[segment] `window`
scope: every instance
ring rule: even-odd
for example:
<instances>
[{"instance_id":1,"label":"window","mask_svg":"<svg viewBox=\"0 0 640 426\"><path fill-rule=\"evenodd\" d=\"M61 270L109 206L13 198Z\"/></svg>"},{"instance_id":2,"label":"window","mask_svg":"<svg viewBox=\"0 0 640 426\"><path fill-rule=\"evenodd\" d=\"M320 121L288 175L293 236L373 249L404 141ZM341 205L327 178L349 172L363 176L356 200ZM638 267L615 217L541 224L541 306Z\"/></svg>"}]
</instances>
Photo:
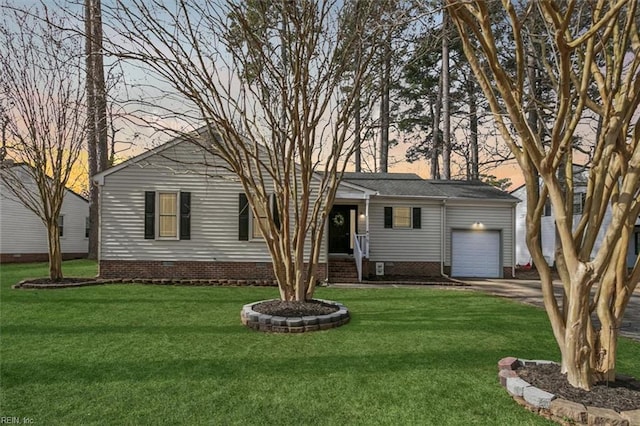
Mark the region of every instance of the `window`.
<instances>
[{"instance_id":1,"label":"window","mask_svg":"<svg viewBox=\"0 0 640 426\"><path fill-rule=\"evenodd\" d=\"M405 229L420 229L421 227L422 212L420 207L409 207L401 206L399 207L384 207L384 228Z\"/></svg>"},{"instance_id":2,"label":"window","mask_svg":"<svg viewBox=\"0 0 640 426\"><path fill-rule=\"evenodd\" d=\"M393 228L411 228L411 207L394 207L393 210Z\"/></svg>"},{"instance_id":3,"label":"window","mask_svg":"<svg viewBox=\"0 0 640 426\"><path fill-rule=\"evenodd\" d=\"M549 198L547 198L545 202L543 216L551 216L552 211L551 207L551 203Z\"/></svg>"},{"instance_id":4,"label":"window","mask_svg":"<svg viewBox=\"0 0 640 426\"><path fill-rule=\"evenodd\" d=\"M573 200L573 214L575 215L579 215L583 213L583 210L586 198L586 193L574 193Z\"/></svg>"},{"instance_id":5,"label":"window","mask_svg":"<svg viewBox=\"0 0 640 426\"><path fill-rule=\"evenodd\" d=\"M64 217L65 216L61 215L59 217L58 215L57 223L59 230L59 236L62 237L64 236Z\"/></svg>"},{"instance_id":6,"label":"window","mask_svg":"<svg viewBox=\"0 0 640 426\"><path fill-rule=\"evenodd\" d=\"M258 216L252 213L252 239L260 239L264 237L260 229L259 221L268 226L268 220L267 213L266 209L262 209L258 206L255 207L258 211Z\"/></svg>"},{"instance_id":7,"label":"window","mask_svg":"<svg viewBox=\"0 0 640 426\"><path fill-rule=\"evenodd\" d=\"M177 193L171 192L173 193L158 193L158 221L159 225L158 236L160 238L177 238L178 215L177 202Z\"/></svg>"},{"instance_id":8,"label":"window","mask_svg":"<svg viewBox=\"0 0 640 426\"><path fill-rule=\"evenodd\" d=\"M239 199L238 222L238 239L242 241L247 241L251 239L262 239L263 237L259 225L259 221L263 221L264 224L268 220L266 211L259 211L257 216L253 214L250 208L247 197L244 193L239 193ZM281 224L275 196L272 194L269 198L269 203L275 227L280 228Z\"/></svg>"},{"instance_id":9,"label":"window","mask_svg":"<svg viewBox=\"0 0 640 426\"><path fill-rule=\"evenodd\" d=\"M86 217L85 220L85 238L89 238L90 234L90 217Z\"/></svg>"},{"instance_id":10,"label":"window","mask_svg":"<svg viewBox=\"0 0 640 426\"><path fill-rule=\"evenodd\" d=\"M144 222L144 239L154 239L158 238L167 239L191 240L191 192L165 192L145 191L145 197Z\"/></svg>"}]
</instances>

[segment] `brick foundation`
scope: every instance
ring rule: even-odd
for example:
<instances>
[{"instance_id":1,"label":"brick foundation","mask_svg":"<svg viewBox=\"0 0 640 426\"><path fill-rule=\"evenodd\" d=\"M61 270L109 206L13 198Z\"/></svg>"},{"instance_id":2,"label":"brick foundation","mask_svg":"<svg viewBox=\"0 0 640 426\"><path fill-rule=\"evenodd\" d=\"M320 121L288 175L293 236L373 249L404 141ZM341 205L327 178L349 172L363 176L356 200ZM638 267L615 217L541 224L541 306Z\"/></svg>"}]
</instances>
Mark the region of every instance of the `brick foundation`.
<instances>
[{"instance_id":1,"label":"brick foundation","mask_svg":"<svg viewBox=\"0 0 640 426\"><path fill-rule=\"evenodd\" d=\"M49 262L49 257L48 253L2 253L0 256L0 263L20 263L43 262ZM68 260L86 258L88 253L62 253L63 260Z\"/></svg>"},{"instance_id":2,"label":"brick foundation","mask_svg":"<svg viewBox=\"0 0 640 426\"><path fill-rule=\"evenodd\" d=\"M384 275L394 276L429 277L440 277L440 262L395 262L384 262ZM363 262L363 277L376 277L376 261L370 261Z\"/></svg>"},{"instance_id":3,"label":"brick foundation","mask_svg":"<svg viewBox=\"0 0 640 426\"><path fill-rule=\"evenodd\" d=\"M99 277L104 278L137 278L194 279L219 279L254 280L271 280L275 279L271 262L213 262L191 261L135 261L101 260L99 264ZM318 281L323 281L326 276L326 264L320 263L317 270Z\"/></svg>"},{"instance_id":4,"label":"brick foundation","mask_svg":"<svg viewBox=\"0 0 640 426\"><path fill-rule=\"evenodd\" d=\"M384 275L394 276L421 277L437 277L441 276L440 262L394 262L384 262ZM363 261L363 278L376 277L376 261L371 261L365 258ZM513 271L511 267L503 267L503 278L513 278ZM449 276L451 272L451 266L444 266L444 273Z\"/></svg>"}]
</instances>

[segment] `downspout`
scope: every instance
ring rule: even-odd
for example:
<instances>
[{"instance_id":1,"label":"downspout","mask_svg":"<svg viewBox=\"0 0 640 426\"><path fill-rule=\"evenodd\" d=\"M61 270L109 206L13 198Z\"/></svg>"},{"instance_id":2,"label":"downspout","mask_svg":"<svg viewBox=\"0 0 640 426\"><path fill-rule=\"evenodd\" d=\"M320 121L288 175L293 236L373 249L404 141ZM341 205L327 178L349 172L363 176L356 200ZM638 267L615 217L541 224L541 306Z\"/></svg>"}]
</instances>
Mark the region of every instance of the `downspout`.
<instances>
[{"instance_id":1,"label":"downspout","mask_svg":"<svg viewBox=\"0 0 640 426\"><path fill-rule=\"evenodd\" d=\"M370 195L366 193L365 198L365 252L368 260L370 256L369 249L369 207Z\"/></svg>"},{"instance_id":2,"label":"downspout","mask_svg":"<svg viewBox=\"0 0 640 426\"><path fill-rule=\"evenodd\" d=\"M516 225L515 227L516 219L516 202L512 206L512 213L511 230L512 236L511 240L512 242L511 246L512 256L512 262L511 260L512 266L512 278L516 278L515 277L516 243Z\"/></svg>"},{"instance_id":3,"label":"downspout","mask_svg":"<svg viewBox=\"0 0 640 426\"><path fill-rule=\"evenodd\" d=\"M102 204L102 190L104 183L104 177L100 175L97 179L91 178L91 184L98 186L98 243L97 256L98 272L97 276L100 277L101 273L100 267L101 263L102 239L102 211L103 213Z\"/></svg>"},{"instance_id":4,"label":"downspout","mask_svg":"<svg viewBox=\"0 0 640 426\"><path fill-rule=\"evenodd\" d=\"M328 215L325 219L325 223L323 224L325 232L323 232L323 244L325 248L325 278L324 283L327 287L329 284L329 265L330 261L329 257L328 236L328 223L329 219Z\"/></svg>"},{"instance_id":5,"label":"downspout","mask_svg":"<svg viewBox=\"0 0 640 426\"><path fill-rule=\"evenodd\" d=\"M442 276L446 278L450 278L444 271L445 254L446 244L446 200L443 199L441 209L441 228L440 255L441 259L440 260L440 272Z\"/></svg>"}]
</instances>

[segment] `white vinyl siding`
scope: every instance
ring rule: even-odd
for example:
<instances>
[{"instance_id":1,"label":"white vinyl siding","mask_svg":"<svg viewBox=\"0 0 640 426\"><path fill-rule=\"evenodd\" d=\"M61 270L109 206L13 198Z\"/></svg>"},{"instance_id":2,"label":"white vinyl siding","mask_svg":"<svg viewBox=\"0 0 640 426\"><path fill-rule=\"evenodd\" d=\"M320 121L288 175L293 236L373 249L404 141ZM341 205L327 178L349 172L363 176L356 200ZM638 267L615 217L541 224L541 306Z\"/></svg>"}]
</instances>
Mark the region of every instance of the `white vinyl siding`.
<instances>
[{"instance_id":1,"label":"white vinyl siding","mask_svg":"<svg viewBox=\"0 0 640 426\"><path fill-rule=\"evenodd\" d=\"M48 240L46 228L40 218L13 198L9 192L0 181L0 249L3 254L35 254L48 253ZM87 253L89 243L85 237L85 219L88 215L88 201L70 191L66 191L60 215L64 217L64 235L61 239L61 248L63 253Z\"/></svg>"},{"instance_id":2,"label":"white vinyl siding","mask_svg":"<svg viewBox=\"0 0 640 426\"><path fill-rule=\"evenodd\" d=\"M397 261L440 262L440 255L441 203L428 201L418 200L382 198L371 201L369 209L370 233L370 261ZM410 211L414 207L421 207L421 228L417 229L409 228L400 229L384 228L384 207L393 206L394 210L398 207L407 207ZM364 229L363 220L360 220L360 229Z\"/></svg>"},{"instance_id":3,"label":"white vinyl siding","mask_svg":"<svg viewBox=\"0 0 640 426\"><path fill-rule=\"evenodd\" d=\"M242 241L238 239L239 216L238 195L244 191L236 176L216 164L211 156L207 156L208 167L204 166L203 154L200 149L187 143L180 143L136 163L132 163L116 172L105 176L104 184L101 188L101 259L109 260L194 261L249 262L272 262L266 244L257 244L253 241ZM144 240L144 213L145 191L168 192L191 192L191 240L162 239ZM320 262L325 262L324 247L321 252Z\"/></svg>"}]
</instances>

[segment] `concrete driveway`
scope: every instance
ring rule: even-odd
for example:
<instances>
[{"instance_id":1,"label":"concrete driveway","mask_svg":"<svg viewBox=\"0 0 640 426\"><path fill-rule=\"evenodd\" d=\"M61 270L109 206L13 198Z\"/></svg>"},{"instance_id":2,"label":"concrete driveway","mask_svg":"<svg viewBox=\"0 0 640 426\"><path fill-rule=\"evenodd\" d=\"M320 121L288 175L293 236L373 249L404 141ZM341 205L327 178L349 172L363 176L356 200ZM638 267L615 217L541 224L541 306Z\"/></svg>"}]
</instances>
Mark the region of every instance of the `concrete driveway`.
<instances>
[{"instance_id":1,"label":"concrete driveway","mask_svg":"<svg viewBox=\"0 0 640 426\"><path fill-rule=\"evenodd\" d=\"M541 288L539 281L535 280L485 279L487 280L464 280L464 282L470 285L473 290L480 291L494 295L511 299L521 302L544 308ZM637 288L632 296L625 313L620 332L621 335L635 340L640 341L640 288ZM554 281L554 293L558 296L562 296L562 289L560 281Z\"/></svg>"}]
</instances>

